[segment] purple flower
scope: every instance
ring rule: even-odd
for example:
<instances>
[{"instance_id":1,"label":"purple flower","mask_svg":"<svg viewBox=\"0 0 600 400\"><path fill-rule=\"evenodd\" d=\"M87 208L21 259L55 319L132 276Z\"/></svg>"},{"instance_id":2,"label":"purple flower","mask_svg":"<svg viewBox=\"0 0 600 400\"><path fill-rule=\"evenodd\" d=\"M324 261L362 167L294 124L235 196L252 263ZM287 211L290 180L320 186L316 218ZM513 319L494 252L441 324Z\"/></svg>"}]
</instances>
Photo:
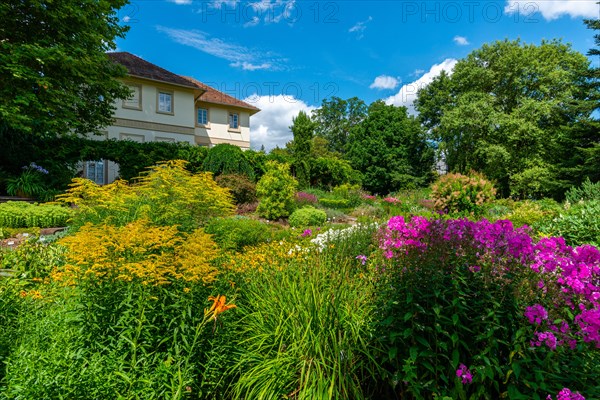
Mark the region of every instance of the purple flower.
<instances>
[{"instance_id":1,"label":"purple flower","mask_svg":"<svg viewBox=\"0 0 600 400\"><path fill-rule=\"evenodd\" d=\"M564 388L558 393L557 398L557 400L585 400L585 397L580 394L578 393L580 392L573 392L569 389L568 388ZM552 398L549 394L547 398L548 399L552 399Z\"/></svg>"},{"instance_id":2,"label":"purple flower","mask_svg":"<svg viewBox=\"0 0 600 400\"><path fill-rule=\"evenodd\" d=\"M527 307L524 314L528 319L531 324L535 324L540 325L543 321L548 319L548 313L546 309L540 304L535 304L537 305Z\"/></svg>"},{"instance_id":3,"label":"purple flower","mask_svg":"<svg viewBox=\"0 0 600 400\"><path fill-rule=\"evenodd\" d=\"M474 265L469 267L469 270L474 273L479 272L481 269L481 267L477 265Z\"/></svg>"},{"instance_id":4,"label":"purple flower","mask_svg":"<svg viewBox=\"0 0 600 400\"><path fill-rule=\"evenodd\" d=\"M312 235L312 231L310 229L306 229L301 235L303 237L308 237Z\"/></svg>"},{"instance_id":5,"label":"purple flower","mask_svg":"<svg viewBox=\"0 0 600 400\"><path fill-rule=\"evenodd\" d=\"M462 384L468 384L472 383L472 374L468 368L467 367L467 366L461 363L456 371L456 376L461 379Z\"/></svg>"},{"instance_id":6,"label":"purple flower","mask_svg":"<svg viewBox=\"0 0 600 400\"><path fill-rule=\"evenodd\" d=\"M368 260L368 257L364 255L360 255L356 256L356 259L360 261L361 261L362 266L363 265L365 265L367 260Z\"/></svg>"}]
</instances>

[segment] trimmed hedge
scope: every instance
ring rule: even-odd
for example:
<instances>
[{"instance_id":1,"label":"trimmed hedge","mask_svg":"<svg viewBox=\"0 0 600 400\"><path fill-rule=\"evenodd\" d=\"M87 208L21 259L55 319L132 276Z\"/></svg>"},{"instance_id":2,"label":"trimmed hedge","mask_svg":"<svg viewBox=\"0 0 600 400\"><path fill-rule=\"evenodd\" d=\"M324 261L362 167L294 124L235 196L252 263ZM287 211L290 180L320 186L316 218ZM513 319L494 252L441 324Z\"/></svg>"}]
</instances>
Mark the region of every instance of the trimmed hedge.
<instances>
[{"instance_id":1,"label":"trimmed hedge","mask_svg":"<svg viewBox=\"0 0 600 400\"><path fill-rule=\"evenodd\" d=\"M71 209L56 205L41 204L41 205L24 202L16 202L11 201L0 204L0 227L13 228L21 228L38 227L42 228L59 227L65 226L73 213Z\"/></svg>"}]
</instances>

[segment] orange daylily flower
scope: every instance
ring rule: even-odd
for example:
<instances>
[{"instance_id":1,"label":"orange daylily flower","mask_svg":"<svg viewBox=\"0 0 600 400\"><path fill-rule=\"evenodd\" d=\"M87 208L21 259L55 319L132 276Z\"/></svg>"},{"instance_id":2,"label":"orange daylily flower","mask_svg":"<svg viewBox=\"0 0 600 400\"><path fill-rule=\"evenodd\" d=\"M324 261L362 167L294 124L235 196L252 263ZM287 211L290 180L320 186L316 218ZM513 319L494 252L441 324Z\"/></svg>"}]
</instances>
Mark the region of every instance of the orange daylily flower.
<instances>
[{"instance_id":1,"label":"orange daylily flower","mask_svg":"<svg viewBox=\"0 0 600 400\"><path fill-rule=\"evenodd\" d=\"M208 301L214 301L211 307L205 314L212 314L212 318L216 320L218 315L219 314L227 310L232 308L236 308L236 304L226 304L226 296L222 295L217 295L216 297L212 296L208 297Z\"/></svg>"}]
</instances>

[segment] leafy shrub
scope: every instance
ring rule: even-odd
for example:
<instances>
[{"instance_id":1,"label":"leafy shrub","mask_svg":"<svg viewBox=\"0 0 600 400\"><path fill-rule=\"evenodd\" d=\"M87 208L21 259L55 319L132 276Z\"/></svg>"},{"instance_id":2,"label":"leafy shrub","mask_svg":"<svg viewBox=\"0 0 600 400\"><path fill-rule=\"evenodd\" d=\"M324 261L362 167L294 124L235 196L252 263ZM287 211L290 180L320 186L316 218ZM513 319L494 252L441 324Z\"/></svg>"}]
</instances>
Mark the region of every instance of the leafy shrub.
<instances>
[{"instance_id":1,"label":"leafy shrub","mask_svg":"<svg viewBox=\"0 0 600 400\"><path fill-rule=\"evenodd\" d=\"M14 270L21 279L46 278L54 268L58 267L64 263L64 248L55 244L47 244L34 237L14 248L5 248L0 250L0 269Z\"/></svg>"},{"instance_id":2,"label":"leafy shrub","mask_svg":"<svg viewBox=\"0 0 600 400\"><path fill-rule=\"evenodd\" d=\"M574 204L565 211L561 212L557 217L540 222L538 228L541 233L548 236L560 236L564 238L569 245L573 245L590 244L596 246L600 246L600 209L600 201L593 200Z\"/></svg>"},{"instance_id":3,"label":"leafy shrub","mask_svg":"<svg viewBox=\"0 0 600 400\"><path fill-rule=\"evenodd\" d=\"M205 232L212 235L215 242L223 249L240 251L247 246L254 246L260 243L267 242L271 237L270 231L268 225L260 221L255 220L243 217L237 217L220 218L216 218L209 221L205 228Z\"/></svg>"},{"instance_id":4,"label":"leafy shrub","mask_svg":"<svg viewBox=\"0 0 600 400\"><path fill-rule=\"evenodd\" d=\"M576 203L581 201L594 200L600 200L600 182L592 183L588 177L580 187L572 187L566 194L566 200L572 203Z\"/></svg>"},{"instance_id":5,"label":"leafy shrub","mask_svg":"<svg viewBox=\"0 0 600 400\"><path fill-rule=\"evenodd\" d=\"M327 189L344 184L357 184L361 182L361 174L357 171L353 169L348 161L333 157L318 157L312 162L310 171L311 177L311 186Z\"/></svg>"},{"instance_id":6,"label":"leafy shrub","mask_svg":"<svg viewBox=\"0 0 600 400\"><path fill-rule=\"evenodd\" d=\"M38 227L42 228L55 227L61 227L66 226L67 222L73 215L73 210L63 206L43 204L39 205L25 202L16 202L10 201L5 203L0 203L0 227L17 228Z\"/></svg>"},{"instance_id":7,"label":"leafy shrub","mask_svg":"<svg viewBox=\"0 0 600 400\"><path fill-rule=\"evenodd\" d=\"M480 215L483 211L483 205L494 199L496 191L491 183L484 178L482 174L472 173L468 176L456 173L442 176L438 181L433 184L432 189L431 196L434 201L434 206L436 210L452 213L461 214L469 214Z\"/></svg>"},{"instance_id":8,"label":"leafy shrub","mask_svg":"<svg viewBox=\"0 0 600 400\"><path fill-rule=\"evenodd\" d=\"M355 207L362 203L364 193L361 189L359 185L342 184L333 188L333 194L338 197L348 200L349 207Z\"/></svg>"},{"instance_id":9,"label":"leafy shrub","mask_svg":"<svg viewBox=\"0 0 600 400\"><path fill-rule=\"evenodd\" d=\"M316 209L314 207L308 206L297 210L292 213L289 218L289 222L290 226L295 227L305 227L321 225L326 221L327 217L326 213L324 211Z\"/></svg>"},{"instance_id":10,"label":"leafy shrub","mask_svg":"<svg viewBox=\"0 0 600 400\"><path fill-rule=\"evenodd\" d=\"M177 225L184 231L192 231L212 217L232 215L234 209L231 196L228 190L217 185L210 173L193 174L185 169L186 162L181 159L163 163L151 168L133 184L128 184L123 181L116 181L108 185L100 186L87 179L75 178L70 188L64 195L58 196L57 201L78 206L77 212L73 218L73 226L78 227L88 222L99 224L105 223L122 226L139 219L147 219L152 225L159 226Z\"/></svg>"},{"instance_id":11,"label":"leafy shrub","mask_svg":"<svg viewBox=\"0 0 600 400\"><path fill-rule=\"evenodd\" d=\"M297 192L295 197L297 206L301 208L308 205L313 206L317 204L318 202L318 197L313 194L305 192Z\"/></svg>"},{"instance_id":12,"label":"leafy shrub","mask_svg":"<svg viewBox=\"0 0 600 400\"><path fill-rule=\"evenodd\" d=\"M320 198L319 201L320 204L325 207L339 209L346 209L351 207L351 201L347 199L333 198Z\"/></svg>"},{"instance_id":13,"label":"leafy shrub","mask_svg":"<svg viewBox=\"0 0 600 400\"><path fill-rule=\"evenodd\" d=\"M551 219L558 214L561 208L556 202L554 207L552 207L548 204L543 204L537 201L526 200L526 201L517 202L513 207L513 210L501 216L500 219L508 219L512 221L515 226L520 227L526 225L530 227L533 227L545 220Z\"/></svg>"},{"instance_id":14,"label":"leafy shrub","mask_svg":"<svg viewBox=\"0 0 600 400\"><path fill-rule=\"evenodd\" d=\"M295 196L297 188L297 183L290 173L288 164L282 164L272 161L266 163L267 171L260 180L257 185L257 194L260 200L257 210L260 216L273 220L289 216L293 211L295 207Z\"/></svg>"},{"instance_id":15,"label":"leafy shrub","mask_svg":"<svg viewBox=\"0 0 600 400\"><path fill-rule=\"evenodd\" d=\"M248 179L248 177L244 175L230 174L224 174L217 176L215 180L219 186L229 189L232 195L236 205L248 203L252 203L257 200L256 193L256 185Z\"/></svg>"},{"instance_id":16,"label":"leafy shrub","mask_svg":"<svg viewBox=\"0 0 600 400\"><path fill-rule=\"evenodd\" d=\"M249 179L253 180L255 175L252 167L245 157L240 147L229 144L218 144L210 149L203 163L203 169L212 173L216 176L223 174L227 174L246 175Z\"/></svg>"}]
</instances>

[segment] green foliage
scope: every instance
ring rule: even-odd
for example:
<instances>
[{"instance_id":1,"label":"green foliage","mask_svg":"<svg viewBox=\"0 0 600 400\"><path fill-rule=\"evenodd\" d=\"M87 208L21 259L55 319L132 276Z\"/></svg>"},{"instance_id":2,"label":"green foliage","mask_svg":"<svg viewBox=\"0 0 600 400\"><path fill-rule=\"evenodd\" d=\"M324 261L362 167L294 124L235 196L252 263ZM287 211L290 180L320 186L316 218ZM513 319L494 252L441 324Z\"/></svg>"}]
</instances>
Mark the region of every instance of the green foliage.
<instances>
[{"instance_id":1,"label":"green foliage","mask_svg":"<svg viewBox=\"0 0 600 400\"><path fill-rule=\"evenodd\" d=\"M357 184L361 182L361 174L352 168L349 161L334 157L328 156L330 157L319 157L311 161L310 178L311 186L320 188L327 189L344 184Z\"/></svg>"},{"instance_id":2,"label":"green foliage","mask_svg":"<svg viewBox=\"0 0 600 400\"><path fill-rule=\"evenodd\" d=\"M350 139L350 133L352 129L363 121L367 114L367 107L365 103L357 97L353 97L346 100L333 96L329 99L323 99L321 107L313 111L313 120L316 124L315 135L325 139L329 151L341 155L345 155Z\"/></svg>"},{"instance_id":3,"label":"green foliage","mask_svg":"<svg viewBox=\"0 0 600 400\"><path fill-rule=\"evenodd\" d=\"M295 207L295 196L297 189L297 182L289 172L289 164L282 164L272 161L266 163L267 171L259 181L256 188L258 196L260 200L257 210L260 216L268 219L273 220L289 216L293 211Z\"/></svg>"},{"instance_id":4,"label":"green foliage","mask_svg":"<svg viewBox=\"0 0 600 400\"><path fill-rule=\"evenodd\" d=\"M429 85L419 91L416 107L422 122L432 135L431 139L441 142L439 149L451 171L464 173L475 170L484 174L495 182L502 196L514 194L522 198L535 198L549 194L558 195L567 185L567 180L578 179L576 172L588 157L582 153L597 141L597 128L583 128L581 124L589 124L590 115L597 106L597 89L590 86L588 76L589 59L560 41L544 42L537 46L515 41L504 40L484 45L457 63L451 76L442 74Z\"/></svg>"},{"instance_id":5,"label":"green foliage","mask_svg":"<svg viewBox=\"0 0 600 400\"><path fill-rule=\"evenodd\" d=\"M0 203L0 227L16 228L33 227L47 228L52 227L63 227L67 225L67 221L73 216L74 211L66 207L57 205L41 204L41 205L24 202L18 202L10 201L5 203Z\"/></svg>"},{"instance_id":6,"label":"green foliage","mask_svg":"<svg viewBox=\"0 0 600 400\"><path fill-rule=\"evenodd\" d=\"M301 228L313 226L319 226L326 222L327 216L325 212L310 206L306 206L308 207L301 208L295 211L291 214L289 218L289 222L290 226L295 227Z\"/></svg>"},{"instance_id":7,"label":"green foliage","mask_svg":"<svg viewBox=\"0 0 600 400\"><path fill-rule=\"evenodd\" d=\"M122 24L117 11L127 4L127 0L79 1L63 1L50 4L43 0L23 2L18 0L6 0L0 7L0 18L3 22L0 28L0 79L3 83L0 89L0 117L3 127L30 137L67 135L72 132L84 135L111 124L114 101L128 96L128 89L115 79L125 75L126 70L109 60L106 52L115 49L115 39L124 37L129 27Z\"/></svg>"},{"instance_id":8,"label":"green foliage","mask_svg":"<svg viewBox=\"0 0 600 400\"><path fill-rule=\"evenodd\" d=\"M441 177L433 184L432 188L431 197L434 201L434 205L435 209L449 213L453 213L466 215L470 214L479 215L484 211L484 205L493 200L496 192L491 182L488 181L480 174L472 172L469 176L458 174L447 174Z\"/></svg>"},{"instance_id":9,"label":"green foliage","mask_svg":"<svg viewBox=\"0 0 600 400\"><path fill-rule=\"evenodd\" d=\"M64 257L65 249L62 247L53 243L48 244L35 237L22 243L14 249L8 248L0 250L0 269L7 269L15 272L20 279L47 278L54 268L64 263Z\"/></svg>"},{"instance_id":10,"label":"green foliage","mask_svg":"<svg viewBox=\"0 0 600 400\"><path fill-rule=\"evenodd\" d=\"M218 144L210 149L203 163L203 170L211 172L216 176L223 174L232 174L245 175L252 180L254 179L254 171L252 167L245 157L240 147L229 144Z\"/></svg>"},{"instance_id":11,"label":"green foliage","mask_svg":"<svg viewBox=\"0 0 600 400\"><path fill-rule=\"evenodd\" d=\"M218 176L217 176L215 180L219 186L229 189L236 204L254 203L257 199L256 194L256 185L249 180L247 176L235 174L223 174Z\"/></svg>"},{"instance_id":12,"label":"green foliage","mask_svg":"<svg viewBox=\"0 0 600 400\"><path fill-rule=\"evenodd\" d=\"M263 222L244 217L235 216L226 218L216 218L209 221L205 227L205 232L212 235L215 241L221 249L227 250L242 251L245 246L254 246L266 242L271 239L272 235L268 225Z\"/></svg>"},{"instance_id":13,"label":"green foliage","mask_svg":"<svg viewBox=\"0 0 600 400\"><path fill-rule=\"evenodd\" d=\"M576 203L581 201L596 200L600 200L600 182L593 183L587 178L580 187L572 187L566 194L566 200L572 203Z\"/></svg>"},{"instance_id":14,"label":"green foliage","mask_svg":"<svg viewBox=\"0 0 600 400\"><path fill-rule=\"evenodd\" d=\"M600 217L600 201L595 200L580 202L572 205L567 210L562 212L556 218L540 223L538 228L541 233L548 236L563 236L568 245L575 246L586 244L591 244L595 246L600 246Z\"/></svg>"},{"instance_id":15,"label":"green foliage","mask_svg":"<svg viewBox=\"0 0 600 400\"><path fill-rule=\"evenodd\" d=\"M378 376L378 367L372 356L374 339L371 327L372 319L376 313L371 300L372 293L366 280L359 279L355 262L336 263L331 255L308 255L306 260L296 259L286 263L286 267L281 270L264 264L264 271L250 275L241 289L238 301L238 311L244 323L239 325L238 361L232 371L239 372L239 379L233 383L233 398L260 399L278 399L287 397L299 399L368 399L367 384Z\"/></svg>"},{"instance_id":16,"label":"green foliage","mask_svg":"<svg viewBox=\"0 0 600 400\"><path fill-rule=\"evenodd\" d=\"M387 105L382 101L376 101L369 106L367 117L352 129L349 140L347 156L353 168L361 172L363 176L363 187L370 192L384 194L404 188L415 188L428 183L432 176L433 160L433 150L426 140L425 132L414 117L408 116L406 108Z\"/></svg>"}]
</instances>

